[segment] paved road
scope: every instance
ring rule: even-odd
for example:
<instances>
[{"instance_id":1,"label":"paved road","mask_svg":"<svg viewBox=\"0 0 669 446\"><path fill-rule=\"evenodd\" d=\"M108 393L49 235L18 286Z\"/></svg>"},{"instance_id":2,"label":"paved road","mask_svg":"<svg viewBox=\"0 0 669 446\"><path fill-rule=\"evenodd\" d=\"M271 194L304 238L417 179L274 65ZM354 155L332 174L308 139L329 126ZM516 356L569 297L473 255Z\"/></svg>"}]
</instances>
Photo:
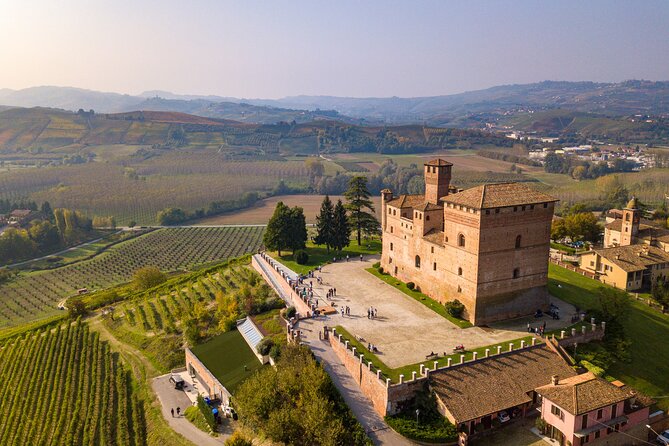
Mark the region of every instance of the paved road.
<instances>
[{"instance_id":1,"label":"paved road","mask_svg":"<svg viewBox=\"0 0 669 446\"><path fill-rule=\"evenodd\" d=\"M217 437L213 437L200 430L184 417L183 413L191 404L190 400L183 391L176 390L173 385L169 382L169 374L154 378L152 382L152 387L158 398L161 404L161 412L171 428L199 446L221 446L231 434L233 429L229 423L224 424L224 432ZM177 417L176 412L177 407L181 407L181 415ZM173 418L170 411L171 407L175 409L175 415Z\"/></svg>"}]
</instances>

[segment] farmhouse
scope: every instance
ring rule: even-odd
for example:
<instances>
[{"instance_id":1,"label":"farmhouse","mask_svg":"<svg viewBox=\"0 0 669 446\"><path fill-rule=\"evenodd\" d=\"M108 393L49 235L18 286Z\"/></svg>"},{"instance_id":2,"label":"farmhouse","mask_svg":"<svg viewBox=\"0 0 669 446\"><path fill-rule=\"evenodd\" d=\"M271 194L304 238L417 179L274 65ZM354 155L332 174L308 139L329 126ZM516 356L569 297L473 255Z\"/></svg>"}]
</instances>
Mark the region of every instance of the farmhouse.
<instances>
[{"instance_id":1,"label":"farmhouse","mask_svg":"<svg viewBox=\"0 0 669 446\"><path fill-rule=\"evenodd\" d=\"M618 382L610 383L589 372L584 374L561 379L558 375L553 376L551 383L537 388L535 392L542 397L541 410L541 417L546 423L548 436L558 441L560 445L569 444L576 446L588 444L626 445L643 443L648 434L646 426L649 416L649 406L652 400L642 396ZM635 438L642 441L633 442Z\"/></svg>"},{"instance_id":2,"label":"farmhouse","mask_svg":"<svg viewBox=\"0 0 669 446\"><path fill-rule=\"evenodd\" d=\"M666 276L669 272L669 230L641 223L641 211L637 205L636 199L632 198L627 205L620 213L612 216L620 216L605 225L604 249L598 249L582 254L579 262L581 268L595 274L595 278L607 284L629 291L635 291L649 288L658 276Z\"/></svg>"},{"instance_id":3,"label":"farmhouse","mask_svg":"<svg viewBox=\"0 0 669 446\"><path fill-rule=\"evenodd\" d=\"M548 305L548 296L546 291L551 223L556 199L520 183L487 184L464 190L458 189L450 184L452 164L442 159L435 159L425 164L425 195L395 195L388 189L382 190L382 219L383 241L381 264L384 270L403 281L412 282L424 292L440 302L459 300L466 306L464 316L477 325L529 314Z\"/></svg>"}]
</instances>

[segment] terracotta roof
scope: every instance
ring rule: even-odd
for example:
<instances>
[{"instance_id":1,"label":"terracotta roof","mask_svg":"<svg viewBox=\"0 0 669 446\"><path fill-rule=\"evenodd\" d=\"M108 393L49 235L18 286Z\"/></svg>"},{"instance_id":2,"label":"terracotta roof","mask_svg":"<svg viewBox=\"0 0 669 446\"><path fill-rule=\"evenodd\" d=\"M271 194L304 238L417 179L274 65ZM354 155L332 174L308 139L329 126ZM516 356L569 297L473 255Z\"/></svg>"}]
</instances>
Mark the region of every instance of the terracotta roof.
<instances>
[{"instance_id":1,"label":"terracotta roof","mask_svg":"<svg viewBox=\"0 0 669 446\"><path fill-rule=\"evenodd\" d=\"M425 202L425 203L415 208L418 210L422 211L443 210L443 206L437 205L429 202Z\"/></svg>"},{"instance_id":2,"label":"terracotta roof","mask_svg":"<svg viewBox=\"0 0 669 446\"><path fill-rule=\"evenodd\" d=\"M620 232L622 229L622 219L617 219L613 221L613 222L605 224L605 229L608 229L614 231Z\"/></svg>"},{"instance_id":3,"label":"terracotta roof","mask_svg":"<svg viewBox=\"0 0 669 446\"><path fill-rule=\"evenodd\" d=\"M428 162L423 165L430 166L452 166L453 164L443 159L439 158L428 161Z\"/></svg>"},{"instance_id":4,"label":"terracotta roof","mask_svg":"<svg viewBox=\"0 0 669 446\"><path fill-rule=\"evenodd\" d=\"M514 353L487 358L474 363L449 368L430 373L431 385L440 401L444 404L456 420L456 424L474 419L532 401L529 393L537 387L550 383L552 375L568 377L576 375L575 371L558 355L545 346L521 350Z\"/></svg>"},{"instance_id":5,"label":"terracotta roof","mask_svg":"<svg viewBox=\"0 0 669 446\"><path fill-rule=\"evenodd\" d=\"M419 206L425 202L425 195L413 195L403 194L398 197L395 197L391 200L389 200L385 203L391 204L396 207L401 208L410 208L414 207Z\"/></svg>"},{"instance_id":6,"label":"terracotta roof","mask_svg":"<svg viewBox=\"0 0 669 446\"><path fill-rule=\"evenodd\" d=\"M593 251L627 272L645 270L648 266L660 263L669 263L669 254L663 250L654 246L650 246L645 244L639 244L635 245L631 245L600 249L596 249Z\"/></svg>"},{"instance_id":7,"label":"terracotta roof","mask_svg":"<svg viewBox=\"0 0 669 446\"><path fill-rule=\"evenodd\" d=\"M31 214L32 211L27 209L18 209L11 211L10 215L14 217L25 217Z\"/></svg>"},{"instance_id":8,"label":"terracotta roof","mask_svg":"<svg viewBox=\"0 0 669 446\"><path fill-rule=\"evenodd\" d=\"M427 241L435 244L442 245L443 245L444 241L444 235L443 231L440 231L436 229L431 229L431 230L427 232L423 238Z\"/></svg>"},{"instance_id":9,"label":"terracotta roof","mask_svg":"<svg viewBox=\"0 0 669 446\"><path fill-rule=\"evenodd\" d=\"M573 415L579 415L628 399L636 394L630 389L620 388L602 379L597 377L592 372L588 372L584 374L564 379L560 379L556 385L552 384L545 385L537 388L535 391L545 398Z\"/></svg>"},{"instance_id":10,"label":"terracotta roof","mask_svg":"<svg viewBox=\"0 0 669 446\"><path fill-rule=\"evenodd\" d=\"M458 193L440 198L441 201L466 206L471 208L482 209L551 202L555 202L559 200L551 196L537 191L522 183L493 183L481 185Z\"/></svg>"}]
</instances>

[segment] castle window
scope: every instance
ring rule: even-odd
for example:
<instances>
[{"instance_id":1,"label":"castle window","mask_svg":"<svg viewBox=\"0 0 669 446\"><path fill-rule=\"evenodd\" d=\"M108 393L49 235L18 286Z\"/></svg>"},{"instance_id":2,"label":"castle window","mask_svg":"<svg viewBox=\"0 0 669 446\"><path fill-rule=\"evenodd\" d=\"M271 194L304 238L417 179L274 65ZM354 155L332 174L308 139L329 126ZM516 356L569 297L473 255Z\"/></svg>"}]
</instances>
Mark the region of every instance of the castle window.
<instances>
[{"instance_id":1,"label":"castle window","mask_svg":"<svg viewBox=\"0 0 669 446\"><path fill-rule=\"evenodd\" d=\"M629 221L631 216L630 214L626 214L625 219L627 221Z\"/></svg>"},{"instance_id":2,"label":"castle window","mask_svg":"<svg viewBox=\"0 0 669 446\"><path fill-rule=\"evenodd\" d=\"M390 232L393 233L393 226L390 227Z\"/></svg>"},{"instance_id":3,"label":"castle window","mask_svg":"<svg viewBox=\"0 0 669 446\"><path fill-rule=\"evenodd\" d=\"M544 203L543 206L545 208L549 207L548 206L548 203Z\"/></svg>"},{"instance_id":4,"label":"castle window","mask_svg":"<svg viewBox=\"0 0 669 446\"><path fill-rule=\"evenodd\" d=\"M430 216L428 215L426 215L425 220L428 221L430 220Z\"/></svg>"},{"instance_id":5,"label":"castle window","mask_svg":"<svg viewBox=\"0 0 669 446\"><path fill-rule=\"evenodd\" d=\"M515 279L520 277L520 270L519 268L515 268L513 271L513 278Z\"/></svg>"},{"instance_id":6,"label":"castle window","mask_svg":"<svg viewBox=\"0 0 669 446\"><path fill-rule=\"evenodd\" d=\"M431 253L434 253L434 247L431 247Z\"/></svg>"},{"instance_id":7,"label":"castle window","mask_svg":"<svg viewBox=\"0 0 669 446\"><path fill-rule=\"evenodd\" d=\"M390 251L393 251L393 244L391 241L390 246Z\"/></svg>"},{"instance_id":8,"label":"castle window","mask_svg":"<svg viewBox=\"0 0 669 446\"><path fill-rule=\"evenodd\" d=\"M532 205L534 204L530 205L530 210L534 210L534 205Z\"/></svg>"},{"instance_id":9,"label":"castle window","mask_svg":"<svg viewBox=\"0 0 669 446\"><path fill-rule=\"evenodd\" d=\"M458 276L462 276L463 272L462 268L460 266L458 269Z\"/></svg>"},{"instance_id":10,"label":"castle window","mask_svg":"<svg viewBox=\"0 0 669 446\"><path fill-rule=\"evenodd\" d=\"M517 212L517 206L514 206L513 209L514 212Z\"/></svg>"},{"instance_id":11,"label":"castle window","mask_svg":"<svg viewBox=\"0 0 669 446\"><path fill-rule=\"evenodd\" d=\"M388 210L389 215L390 214L392 214L392 210L390 207Z\"/></svg>"},{"instance_id":12,"label":"castle window","mask_svg":"<svg viewBox=\"0 0 669 446\"><path fill-rule=\"evenodd\" d=\"M466 243L465 237L463 234L459 234L458 237L458 246L461 247L465 247L465 241Z\"/></svg>"},{"instance_id":13,"label":"castle window","mask_svg":"<svg viewBox=\"0 0 669 446\"><path fill-rule=\"evenodd\" d=\"M433 264L433 270L436 271L437 269L437 265L435 261Z\"/></svg>"},{"instance_id":14,"label":"castle window","mask_svg":"<svg viewBox=\"0 0 669 446\"><path fill-rule=\"evenodd\" d=\"M524 211L526 210L526 206L522 206L521 210Z\"/></svg>"},{"instance_id":15,"label":"castle window","mask_svg":"<svg viewBox=\"0 0 669 446\"><path fill-rule=\"evenodd\" d=\"M490 210L488 209L486 209L486 215L490 215Z\"/></svg>"},{"instance_id":16,"label":"castle window","mask_svg":"<svg viewBox=\"0 0 669 446\"><path fill-rule=\"evenodd\" d=\"M389 264L392 264L392 257L389 257Z\"/></svg>"},{"instance_id":17,"label":"castle window","mask_svg":"<svg viewBox=\"0 0 669 446\"><path fill-rule=\"evenodd\" d=\"M500 213L500 208L496 208L495 211L496 214Z\"/></svg>"},{"instance_id":18,"label":"castle window","mask_svg":"<svg viewBox=\"0 0 669 446\"><path fill-rule=\"evenodd\" d=\"M516 238L515 244L515 248L518 249L521 247L521 235L518 235Z\"/></svg>"},{"instance_id":19,"label":"castle window","mask_svg":"<svg viewBox=\"0 0 669 446\"><path fill-rule=\"evenodd\" d=\"M416 255L415 258L415 266L416 268L420 268L421 261L420 256Z\"/></svg>"},{"instance_id":20,"label":"castle window","mask_svg":"<svg viewBox=\"0 0 669 446\"><path fill-rule=\"evenodd\" d=\"M448 236L445 236L445 243L447 243L449 241Z\"/></svg>"}]
</instances>

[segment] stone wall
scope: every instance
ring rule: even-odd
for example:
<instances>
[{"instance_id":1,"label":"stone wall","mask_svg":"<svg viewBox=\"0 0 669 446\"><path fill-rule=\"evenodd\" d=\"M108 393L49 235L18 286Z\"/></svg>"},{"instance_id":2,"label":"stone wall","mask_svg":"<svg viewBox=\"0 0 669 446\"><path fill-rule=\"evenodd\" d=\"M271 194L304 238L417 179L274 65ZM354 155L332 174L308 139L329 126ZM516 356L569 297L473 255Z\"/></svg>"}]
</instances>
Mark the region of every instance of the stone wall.
<instances>
[{"instance_id":1,"label":"stone wall","mask_svg":"<svg viewBox=\"0 0 669 446\"><path fill-rule=\"evenodd\" d=\"M227 403L231 395L230 393L208 369L204 365L189 348L185 348L186 369L191 376L195 376L202 385L203 389L212 399L219 398L222 402Z\"/></svg>"},{"instance_id":2,"label":"stone wall","mask_svg":"<svg viewBox=\"0 0 669 446\"><path fill-rule=\"evenodd\" d=\"M270 264L259 255L254 255L252 258L252 265L256 270L264 279L279 295L287 304L295 307L297 312L304 318L311 311L309 307L292 289L284 277ZM265 268L259 263L264 261L265 265ZM270 273L272 277L269 276Z\"/></svg>"}]
</instances>

